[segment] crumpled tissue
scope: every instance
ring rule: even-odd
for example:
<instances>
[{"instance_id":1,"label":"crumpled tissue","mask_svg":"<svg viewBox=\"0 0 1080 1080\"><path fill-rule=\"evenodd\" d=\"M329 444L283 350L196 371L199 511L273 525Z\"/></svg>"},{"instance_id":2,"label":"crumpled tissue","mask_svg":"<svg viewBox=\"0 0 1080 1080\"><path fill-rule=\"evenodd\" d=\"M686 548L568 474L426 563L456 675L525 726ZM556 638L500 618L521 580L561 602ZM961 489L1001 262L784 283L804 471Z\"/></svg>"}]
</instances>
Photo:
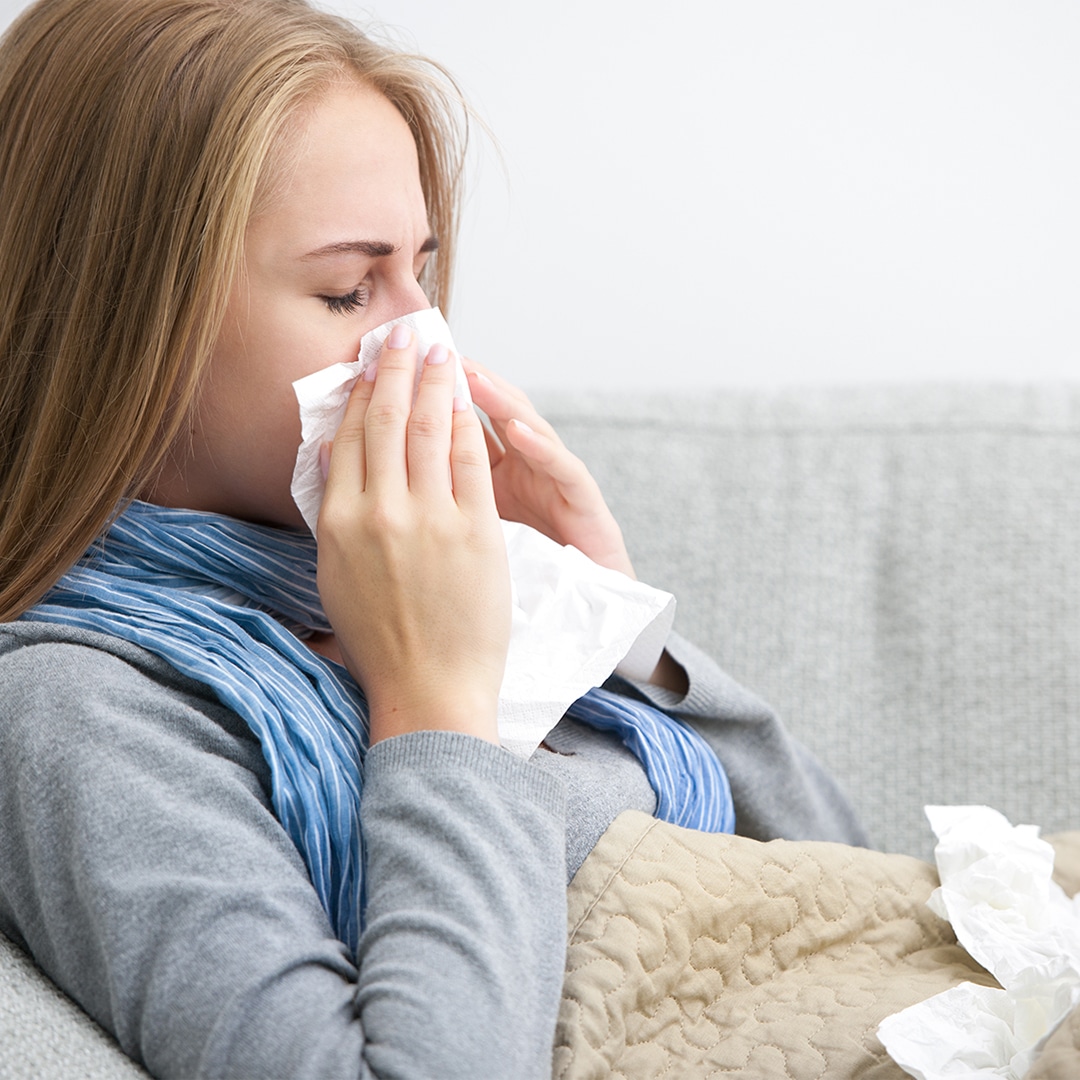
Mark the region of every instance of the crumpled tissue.
<instances>
[{"instance_id":1,"label":"crumpled tissue","mask_svg":"<svg viewBox=\"0 0 1080 1080\"><path fill-rule=\"evenodd\" d=\"M950 922L961 945L998 980L1001 989L964 983L885 1019L877 1034L892 1058L911 1076L925 1080L960 1077L1013 1078L1023 1080L1045 1041L1080 1000L1080 897L1070 899L1052 879L1054 848L1039 838L1037 826L1013 826L999 812L984 806L953 807L931 806L924 808L939 842L934 851L941 884L927 901L933 911Z\"/></svg>"},{"instance_id":2,"label":"crumpled tissue","mask_svg":"<svg viewBox=\"0 0 1080 1080\"><path fill-rule=\"evenodd\" d=\"M501 745L527 758L575 700L616 671L629 679L647 680L662 652L674 619L675 597L595 563L575 548L560 545L527 525L503 521L512 588L512 628L498 714ZM451 351L456 370L455 394L471 401L468 384L445 320L436 307L387 322L363 336L357 361L332 365L293 383L300 409L302 438L293 475L292 496L314 534L325 487L319 460L321 444L332 440L343 419L349 394L366 367L376 359L392 326L404 322L417 336L420 365L431 344L444 343Z\"/></svg>"}]
</instances>

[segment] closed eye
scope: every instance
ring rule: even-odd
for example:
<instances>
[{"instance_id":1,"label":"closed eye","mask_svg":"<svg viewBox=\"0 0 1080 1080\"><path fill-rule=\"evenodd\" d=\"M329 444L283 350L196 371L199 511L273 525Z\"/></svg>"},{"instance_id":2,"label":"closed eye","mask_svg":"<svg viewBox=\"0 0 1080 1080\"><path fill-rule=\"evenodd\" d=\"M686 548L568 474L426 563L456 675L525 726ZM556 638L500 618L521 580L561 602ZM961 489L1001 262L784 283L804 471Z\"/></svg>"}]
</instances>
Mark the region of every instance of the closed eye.
<instances>
[{"instance_id":1,"label":"closed eye","mask_svg":"<svg viewBox=\"0 0 1080 1080\"><path fill-rule=\"evenodd\" d=\"M322 300L330 312L335 314L348 315L365 306L368 300L368 289L364 286L359 286L349 293L342 296L321 296Z\"/></svg>"}]
</instances>

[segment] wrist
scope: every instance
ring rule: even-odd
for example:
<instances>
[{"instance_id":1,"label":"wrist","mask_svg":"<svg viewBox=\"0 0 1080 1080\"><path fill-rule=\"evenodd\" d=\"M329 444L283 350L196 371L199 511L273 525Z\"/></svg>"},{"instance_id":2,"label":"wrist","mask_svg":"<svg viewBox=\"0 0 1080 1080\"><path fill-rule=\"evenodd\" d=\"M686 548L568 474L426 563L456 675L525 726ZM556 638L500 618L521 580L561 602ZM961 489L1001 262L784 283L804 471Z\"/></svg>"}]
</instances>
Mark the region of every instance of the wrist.
<instances>
[{"instance_id":1,"label":"wrist","mask_svg":"<svg viewBox=\"0 0 1080 1080\"><path fill-rule=\"evenodd\" d=\"M681 697L685 697L689 689L689 680L685 669L665 649L662 654L649 680L650 684L659 687L677 694Z\"/></svg>"},{"instance_id":2,"label":"wrist","mask_svg":"<svg viewBox=\"0 0 1080 1080\"><path fill-rule=\"evenodd\" d=\"M370 745L397 735L427 730L453 731L474 736L499 745L497 719L497 696L485 691L462 691L448 687L437 695L411 694L369 698Z\"/></svg>"}]
</instances>

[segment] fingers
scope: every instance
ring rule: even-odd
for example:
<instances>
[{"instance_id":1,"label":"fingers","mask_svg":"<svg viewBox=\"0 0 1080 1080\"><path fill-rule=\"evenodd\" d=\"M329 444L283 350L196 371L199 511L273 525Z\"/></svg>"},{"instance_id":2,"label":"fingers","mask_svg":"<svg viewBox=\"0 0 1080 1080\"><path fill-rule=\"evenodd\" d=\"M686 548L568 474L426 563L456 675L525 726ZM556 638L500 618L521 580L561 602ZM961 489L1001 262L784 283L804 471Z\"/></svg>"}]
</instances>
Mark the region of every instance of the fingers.
<instances>
[{"instance_id":1,"label":"fingers","mask_svg":"<svg viewBox=\"0 0 1080 1080\"><path fill-rule=\"evenodd\" d=\"M361 380L357 382L350 394L344 418L335 435L327 463L324 467L325 476L324 503L333 502L339 492L347 494L364 491L366 483L365 422L367 409L374 387L373 382ZM321 460L328 453L325 444L320 453Z\"/></svg>"},{"instance_id":2,"label":"fingers","mask_svg":"<svg viewBox=\"0 0 1080 1080\"><path fill-rule=\"evenodd\" d=\"M453 418L453 438L451 454L451 475L455 501L464 509L471 510L478 509L496 515L495 499L488 448L485 444L487 433L475 411L469 407L459 409L455 407Z\"/></svg>"},{"instance_id":3,"label":"fingers","mask_svg":"<svg viewBox=\"0 0 1080 1080\"><path fill-rule=\"evenodd\" d=\"M525 394L478 364L463 358L475 404L489 417L494 434L486 433L495 494L502 516L529 524L561 544L572 544L601 565L635 576L620 530L587 466L565 446L552 426L538 414Z\"/></svg>"},{"instance_id":4,"label":"fingers","mask_svg":"<svg viewBox=\"0 0 1080 1080\"><path fill-rule=\"evenodd\" d=\"M499 463L504 456L506 451L499 439L487 426L483 426L483 432L491 468Z\"/></svg>"},{"instance_id":5,"label":"fingers","mask_svg":"<svg viewBox=\"0 0 1080 1080\"><path fill-rule=\"evenodd\" d=\"M367 406L359 420L363 433L366 472L363 490L377 494L385 488L400 490L408 485L408 468L406 452L406 435L411 409L417 362L415 336L409 328L399 324L393 328L385 341L376 364L366 370L361 383L368 382L372 384Z\"/></svg>"},{"instance_id":6,"label":"fingers","mask_svg":"<svg viewBox=\"0 0 1080 1080\"><path fill-rule=\"evenodd\" d=\"M561 487L564 497L572 498L580 487L591 483L591 477L583 463L566 448L550 425L540 416L524 394L499 377L493 375L471 360L463 360L476 404L489 416L499 442L489 433L485 432L492 466L499 464L509 447L521 455L530 468L544 473Z\"/></svg>"},{"instance_id":7,"label":"fingers","mask_svg":"<svg viewBox=\"0 0 1080 1080\"><path fill-rule=\"evenodd\" d=\"M414 333L406 327L396 327L389 335L377 360L352 389L344 420L335 437L327 477L327 497L336 491L367 492L375 496L408 490L423 497L451 496L452 444L458 430L466 433L461 449L462 482L469 486L470 467L478 445L482 453L485 473L489 467L483 447L483 428L471 408L455 419L455 377L453 356L444 345L435 345L428 351L417 386L417 347Z\"/></svg>"},{"instance_id":8,"label":"fingers","mask_svg":"<svg viewBox=\"0 0 1080 1080\"><path fill-rule=\"evenodd\" d=\"M530 424L536 423L543 427L543 422L527 397L522 391L467 358L463 358L462 362L468 376L470 388L476 403L497 426L516 416L527 419Z\"/></svg>"},{"instance_id":9,"label":"fingers","mask_svg":"<svg viewBox=\"0 0 1080 1080\"><path fill-rule=\"evenodd\" d=\"M526 427L559 443L553 427L537 411L523 391L519 390L503 379L493 375L474 361L462 359L462 365L469 376L469 387L477 407L483 409L497 435L503 444L507 443L508 424L513 420L521 421ZM488 448L492 450L491 463L495 464L503 454L488 442Z\"/></svg>"},{"instance_id":10,"label":"fingers","mask_svg":"<svg viewBox=\"0 0 1080 1080\"><path fill-rule=\"evenodd\" d=\"M504 438L508 444L526 458L531 467L538 469L551 478L560 488L564 497L572 501L577 490L585 483L591 483L591 475L583 463L575 456L556 438L538 432L520 420L512 419L506 424Z\"/></svg>"},{"instance_id":11,"label":"fingers","mask_svg":"<svg viewBox=\"0 0 1080 1080\"><path fill-rule=\"evenodd\" d=\"M409 489L416 494L427 497L450 496L450 486L448 482L448 462L451 452L454 377L454 357L444 345L436 344L428 351L423 367L416 399L408 420L406 453Z\"/></svg>"},{"instance_id":12,"label":"fingers","mask_svg":"<svg viewBox=\"0 0 1080 1080\"><path fill-rule=\"evenodd\" d=\"M532 406L524 392L490 369L467 357L462 357L462 364L468 376L476 375L480 377L480 382L488 384L532 410ZM470 378L470 385L474 380Z\"/></svg>"}]
</instances>

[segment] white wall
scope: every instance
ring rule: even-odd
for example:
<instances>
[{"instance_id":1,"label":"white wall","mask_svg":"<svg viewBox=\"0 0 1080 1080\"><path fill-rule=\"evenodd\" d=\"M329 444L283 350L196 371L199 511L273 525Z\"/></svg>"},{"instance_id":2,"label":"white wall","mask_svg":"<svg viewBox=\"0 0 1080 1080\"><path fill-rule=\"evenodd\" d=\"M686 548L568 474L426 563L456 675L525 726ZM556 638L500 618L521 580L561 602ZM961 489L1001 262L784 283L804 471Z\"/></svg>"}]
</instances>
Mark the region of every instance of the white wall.
<instances>
[{"instance_id":1,"label":"white wall","mask_svg":"<svg viewBox=\"0 0 1080 1080\"><path fill-rule=\"evenodd\" d=\"M488 146L478 151L452 322L461 348L530 388L569 385L650 387L790 382L1080 377L1080 6L1072 0L679 0L658 6L638 0L549 0L529 7L493 0L327 0L336 10L393 24L415 46L449 66L498 137L507 175Z\"/></svg>"}]
</instances>

